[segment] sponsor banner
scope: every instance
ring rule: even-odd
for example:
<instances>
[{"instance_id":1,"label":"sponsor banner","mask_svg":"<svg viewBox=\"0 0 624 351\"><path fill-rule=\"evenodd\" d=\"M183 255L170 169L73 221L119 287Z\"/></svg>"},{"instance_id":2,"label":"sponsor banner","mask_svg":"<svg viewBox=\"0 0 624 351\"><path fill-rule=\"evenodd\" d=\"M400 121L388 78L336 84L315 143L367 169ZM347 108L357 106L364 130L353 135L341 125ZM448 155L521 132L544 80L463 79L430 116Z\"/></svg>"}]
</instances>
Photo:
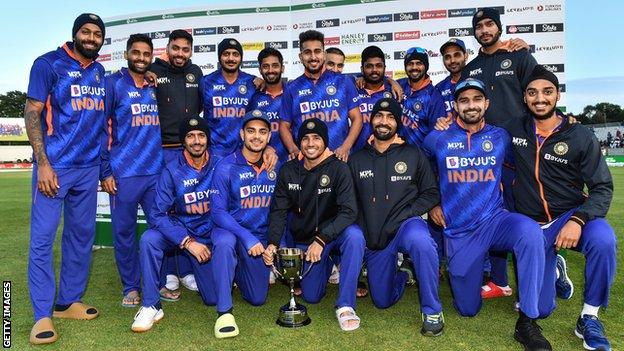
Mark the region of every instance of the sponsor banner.
<instances>
[{"instance_id":1,"label":"sponsor banner","mask_svg":"<svg viewBox=\"0 0 624 351\"><path fill-rule=\"evenodd\" d=\"M608 166L613 167L624 167L624 156L617 155L619 156L607 156L606 155L605 160Z\"/></svg>"}]
</instances>

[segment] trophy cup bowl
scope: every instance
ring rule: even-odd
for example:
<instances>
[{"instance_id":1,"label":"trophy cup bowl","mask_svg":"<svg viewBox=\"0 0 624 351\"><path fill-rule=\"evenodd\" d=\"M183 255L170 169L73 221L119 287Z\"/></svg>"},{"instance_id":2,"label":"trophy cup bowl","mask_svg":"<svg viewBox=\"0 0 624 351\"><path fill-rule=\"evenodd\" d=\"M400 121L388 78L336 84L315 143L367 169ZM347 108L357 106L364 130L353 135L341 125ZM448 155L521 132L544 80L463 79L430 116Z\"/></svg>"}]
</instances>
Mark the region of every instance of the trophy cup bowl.
<instances>
[{"instance_id":1,"label":"trophy cup bowl","mask_svg":"<svg viewBox=\"0 0 624 351\"><path fill-rule=\"evenodd\" d=\"M312 264L309 264L306 272L303 272L304 262L304 253L301 249L295 248L280 248L276 253L276 257L272 268L276 276L290 285L290 301L280 308L278 319L276 321L277 324L283 327L293 328L300 327L310 324L311 320L307 312L307 308L303 305L297 302L294 295L294 283L302 280L305 275L310 271Z\"/></svg>"}]
</instances>

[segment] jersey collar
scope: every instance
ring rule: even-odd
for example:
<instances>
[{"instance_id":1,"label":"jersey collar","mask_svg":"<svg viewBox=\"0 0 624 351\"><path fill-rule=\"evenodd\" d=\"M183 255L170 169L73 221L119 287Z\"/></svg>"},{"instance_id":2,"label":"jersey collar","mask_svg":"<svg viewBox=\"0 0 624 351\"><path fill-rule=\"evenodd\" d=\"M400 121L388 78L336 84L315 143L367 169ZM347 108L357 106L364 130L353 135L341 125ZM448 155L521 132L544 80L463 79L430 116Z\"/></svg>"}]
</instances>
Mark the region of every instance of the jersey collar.
<instances>
[{"instance_id":1,"label":"jersey collar","mask_svg":"<svg viewBox=\"0 0 624 351\"><path fill-rule=\"evenodd\" d=\"M82 59L78 58L74 53L73 50L74 44L71 42L67 42L61 47L64 51L70 58L74 60L80 64L81 68L85 69L86 68L94 62L96 60Z\"/></svg>"}]
</instances>

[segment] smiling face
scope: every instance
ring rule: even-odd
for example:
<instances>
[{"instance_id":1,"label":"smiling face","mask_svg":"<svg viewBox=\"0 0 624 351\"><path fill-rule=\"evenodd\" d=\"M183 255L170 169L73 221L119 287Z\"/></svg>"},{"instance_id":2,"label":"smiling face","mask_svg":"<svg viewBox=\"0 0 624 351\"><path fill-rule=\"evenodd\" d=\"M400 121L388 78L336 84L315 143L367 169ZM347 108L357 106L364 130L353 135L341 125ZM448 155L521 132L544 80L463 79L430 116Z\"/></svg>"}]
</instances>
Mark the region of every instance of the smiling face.
<instances>
[{"instance_id":1,"label":"smiling face","mask_svg":"<svg viewBox=\"0 0 624 351\"><path fill-rule=\"evenodd\" d=\"M459 74L465 66L467 61L468 55L461 50L459 46L453 45L449 45L444 49L443 56L443 63L445 67L449 73L454 74Z\"/></svg>"},{"instance_id":2,"label":"smiling face","mask_svg":"<svg viewBox=\"0 0 624 351\"><path fill-rule=\"evenodd\" d=\"M408 78L410 82L417 82L421 80L426 74L426 70L425 66L423 62L417 59L413 59L405 64L405 70Z\"/></svg>"},{"instance_id":3,"label":"smiling face","mask_svg":"<svg viewBox=\"0 0 624 351\"><path fill-rule=\"evenodd\" d=\"M559 100L560 96L558 89L552 82L544 79L537 79L531 82L530 82L525 91L524 96L525 103L535 118L540 120L547 119L553 116L555 112L557 101Z\"/></svg>"},{"instance_id":4,"label":"smiling face","mask_svg":"<svg viewBox=\"0 0 624 351\"><path fill-rule=\"evenodd\" d=\"M255 153L262 152L266 147L270 139L271 133L269 126L265 122L261 120L250 120L239 133L246 149L250 151Z\"/></svg>"},{"instance_id":5,"label":"smiling face","mask_svg":"<svg viewBox=\"0 0 624 351\"><path fill-rule=\"evenodd\" d=\"M237 72L242 62L242 56L237 50L233 49L226 49L219 58L219 62L223 70L229 73Z\"/></svg>"},{"instance_id":6,"label":"smiling face","mask_svg":"<svg viewBox=\"0 0 624 351\"><path fill-rule=\"evenodd\" d=\"M199 158L203 156L207 150L208 146L208 136L203 131L197 130L192 130L186 134L185 138L184 147L189 154L194 158Z\"/></svg>"},{"instance_id":7,"label":"smiling face","mask_svg":"<svg viewBox=\"0 0 624 351\"><path fill-rule=\"evenodd\" d=\"M279 61L278 57L270 55L264 58L260 63L259 71L262 77L265 82L270 85L277 84L281 79L284 69L283 65Z\"/></svg>"},{"instance_id":8,"label":"smiling face","mask_svg":"<svg viewBox=\"0 0 624 351\"><path fill-rule=\"evenodd\" d=\"M169 59L170 64L175 67L184 67L189 60L192 55L192 51L191 44L187 39L181 38L173 40L167 45L167 52Z\"/></svg>"},{"instance_id":9,"label":"smiling face","mask_svg":"<svg viewBox=\"0 0 624 351\"><path fill-rule=\"evenodd\" d=\"M344 68L345 58L345 57L339 54L333 53L327 53L326 55L325 68L332 71L339 73L342 73Z\"/></svg>"},{"instance_id":10,"label":"smiling face","mask_svg":"<svg viewBox=\"0 0 624 351\"><path fill-rule=\"evenodd\" d=\"M385 63L381 58L373 57L366 60L363 64L361 68L364 81L370 84L378 84L382 82L384 77L385 69Z\"/></svg>"},{"instance_id":11,"label":"smiling face","mask_svg":"<svg viewBox=\"0 0 624 351\"><path fill-rule=\"evenodd\" d=\"M501 31L498 27L496 23L491 19L487 18L478 22L475 27L475 36L480 45L484 47L488 47L496 44L499 40L501 35Z\"/></svg>"},{"instance_id":12,"label":"smiling face","mask_svg":"<svg viewBox=\"0 0 624 351\"><path fill-rule=\"evenodd\" d=\"M135 42L126 53L126 57L129 70L136 73L143 74L146 72L148 67L152 61L152 50L148 44L144 42Z\"/></svg>"},{"instance_id":13,"label":"smiling face","mask_svg":"<svg viewBox=\"0 0 624 351\"><path fill-rule=\"evenodd\" d=\"M326 147L323 140L320 135L313 133L307 134L302 138L301 143L301 150L305 158L309 160L314 160L321 156L324 151Z\"/></svg>"},{"instance_id":14,"label":"smiling face","mask_svg":"<svg viewBox=\"0 0 624 351\"><path fill-rule=\"evenodd\" d=\"M376 139L384 141L389 140L395 136L397 131L397 122L395 118L391 112L385 111L379 111L372 117L371 122L371 126L373 130L373 134Z\"/></svg>"},{"instance_id":15,"label":"smiling face","mask_svg":"<svg viewBox=\"0 0 624 351\"><path fill-rule=\"evenodd\" d=\"M455 109L458 113L461 120L467 125L478 124L482 121L485 112L489 105L489 100L487 100L482 92L476 89L468 89L461 92L455 102Z\"/></svg>"},{"instance_id":16,"label":"smiling face","mask_svg":"<svg viewBox=\"0 0 624 351\"><path fill-rule=\"evenodd\" d=\"M300 60L302 63L306 72L310 74L316 74L320 72L323 67L325 63L325 55L324 47L323 43L317 40L306 40L302 45L299 55Z\"/></svg>"},{"instance_id":17,"label":"smiling face","mask_svg":"<svg viewBox=\"0 0 624 351\"><path fill-rule=\"evenodd\" d=\"M73 40L76 50L84 57L88 59L92 59L96 58L103 44L104 39L103 34L100 28L96 25L91 23L87 23L80 28L77 32Z\"/></svg>"}]
</instances>

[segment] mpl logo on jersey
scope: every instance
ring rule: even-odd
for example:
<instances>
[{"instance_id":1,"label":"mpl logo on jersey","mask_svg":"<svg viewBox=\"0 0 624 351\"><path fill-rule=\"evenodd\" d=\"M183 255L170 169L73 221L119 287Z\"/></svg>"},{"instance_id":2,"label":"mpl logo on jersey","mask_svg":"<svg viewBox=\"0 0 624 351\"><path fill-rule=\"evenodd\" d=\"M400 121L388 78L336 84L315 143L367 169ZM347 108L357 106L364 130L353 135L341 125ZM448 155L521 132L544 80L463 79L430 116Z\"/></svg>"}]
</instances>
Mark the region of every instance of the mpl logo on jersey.
<instances>
[{"instance_id":1,"label":"mpl logo on jersey","mask_svg":"<svg viewBox=\"0 0 624 351\"><path fill-rule=\"evenodd\" d=\"M395 22L402 21L407 21L418 20L419 18L419 12L400 12L402 13L397 13L393 14L393 19Z\"/></svg>"},{"instance_id":2,"label":"mpl logo on jersey","mask_svg":"<svg viewBox=\"0 0 624 351\"><path fill-rule=\"evenodd\" d=\"M244 172L239 174L239 180L246 180L253 179L255 178L255 174L252 172Z\"/></svg>"},{"instance_id":3,"label":"mpl logo on jersey","mask_svg":"<svg viewBox=\"0 0 624 351\"><path fill-rule=\"evenodd\" d=\"M403 40L409 40L420 39L421 36L420 31L407 31L403 32L395 32L394 35L394 40L398 41Z\"/></svg>"},{"instance_id":4,"label":"mpl logo on jersey","mask_svg":"<svg viewBox=\"0 0 624 351\"><path fill-rule=\"evenodd\" d=\"M329 19L317 20L316 23L316 28L324 28L335 27L340 26L340 19L338 18L332 18L334 19Z\"/></svg>"},{"instance_id":5,"label":"mpl logo on jersey","mask_svg":"<svg viewBox=\"0 0 624 351\"><path fill-rule=\"evenodd\" d=\"M462 37L473 36L474 32L473 28L450 28L448 32L449 37Z\"/></svg>"},{"instance_id":6,"label":"mpl logo on jersey","mask_svg":"<svg viewBox=\"0 0 624 351\"><path fill-rule=\"evenodd\" d=\"M523 25L512 25L506 26L506 32L509 34L534 33L534 25L530 24L525 24Z\"/></svg>"},{"instance_id":7,"label":"mpl logo on jersey","mask_svg":"<svg viewBox=\"0 0 624 351\"><path fill-rule=\"evenodd\" d=\"M366 24L383 23L388 22L392 22L393 18L392 14L379 14L381 15L366 16Z\"/></svg>"},{"instance_id":8,"label":"mpl logo on jersey","mask_svg":"<svg viewBox=\"0 0 624 351\"><path fill-rule=\"evenodd\" d=\"M446 18L447 16L447 11L445 10L432 10L430 11L421 11L420 14L420 19L422 20L429 19L433 19Z\"/></svg>"},{"instance_id":9,"label":"mpl logo on jersey","mask_svg":"<svg viewBox=\"0 0 624 351\"><path fill-rule=\"evenodd\" d=\"M536 33L540 33L560 32L564 31L564 24L562 23L549 23L545 24L536 24Z\"/></svg>"},{"instance_id":10,"label":"mpl logo on jersey","mask_svg":"<svg viewBox=\"0 0 624 351\"><path fill-rule=\"evenodd\" d=\"M392 41L393 35L393 33L389 32L391 33L385 33L369 34L368 37L368 42L377 42Z\"/></svg>"},{"instance_id":11,"label":"mpl logo on jersey","mask_svg":"<svg viewBox=\"0 0 624 351\"><path fill-rule=\"evenodd\" d=\"M192 179L187 179L183 180L183 186L186 187L193 186L199 184L198 180L195 178L190 178Z\"/></svg>"}]
</instances>

